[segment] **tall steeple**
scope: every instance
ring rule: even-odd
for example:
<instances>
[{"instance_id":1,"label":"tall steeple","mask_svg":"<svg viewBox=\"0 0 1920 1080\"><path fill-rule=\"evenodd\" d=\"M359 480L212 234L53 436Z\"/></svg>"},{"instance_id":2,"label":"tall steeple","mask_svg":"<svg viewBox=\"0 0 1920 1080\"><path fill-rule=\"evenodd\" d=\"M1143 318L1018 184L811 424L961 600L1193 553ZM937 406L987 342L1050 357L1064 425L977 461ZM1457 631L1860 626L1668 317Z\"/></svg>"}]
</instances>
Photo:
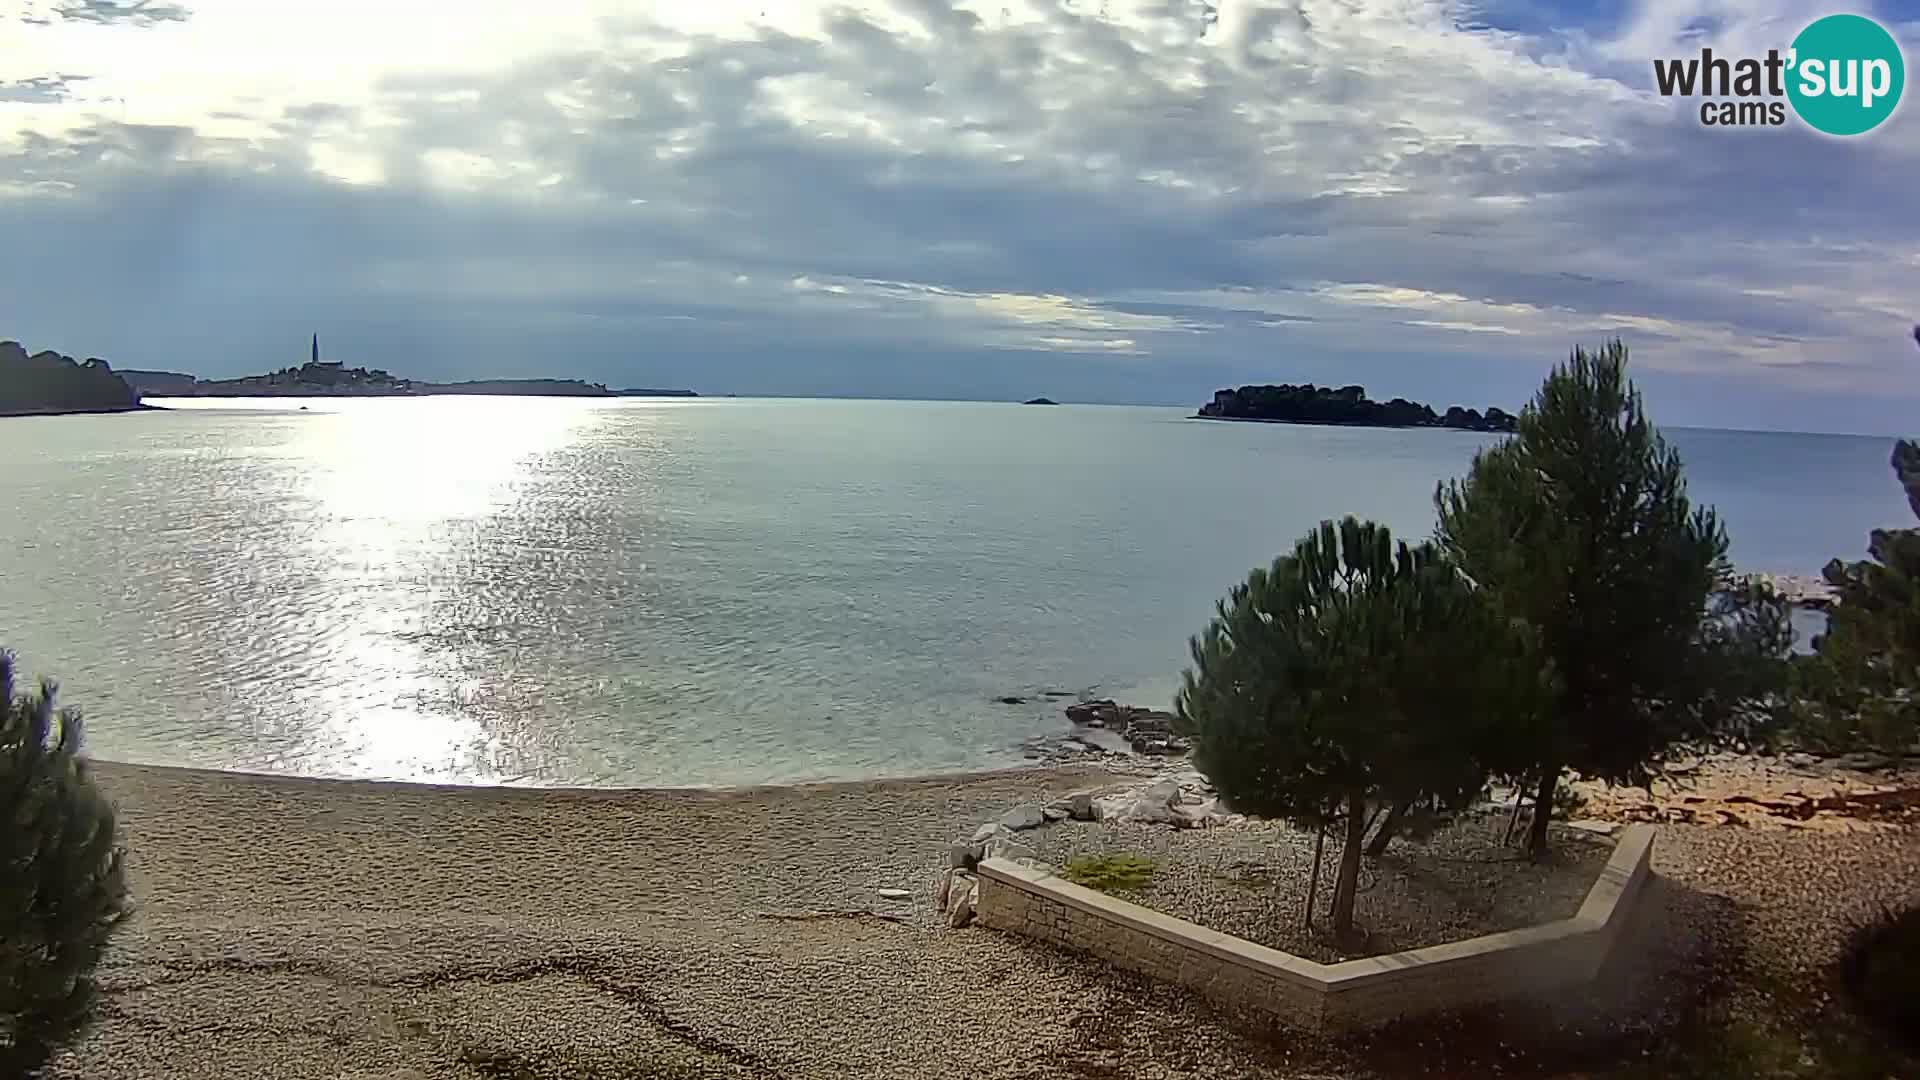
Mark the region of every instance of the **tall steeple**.
<instances>
[{"instance_id":1,"label":"tall steeple","mask_svg":"<svg viewBox=\"0 0 1920 1080\"><path fill-rule=\"evenodd\" d=\"M318 365L320 355L319 350L317 332L313 335L311 351L311 362Z\"/></svg>"}]
</instances>

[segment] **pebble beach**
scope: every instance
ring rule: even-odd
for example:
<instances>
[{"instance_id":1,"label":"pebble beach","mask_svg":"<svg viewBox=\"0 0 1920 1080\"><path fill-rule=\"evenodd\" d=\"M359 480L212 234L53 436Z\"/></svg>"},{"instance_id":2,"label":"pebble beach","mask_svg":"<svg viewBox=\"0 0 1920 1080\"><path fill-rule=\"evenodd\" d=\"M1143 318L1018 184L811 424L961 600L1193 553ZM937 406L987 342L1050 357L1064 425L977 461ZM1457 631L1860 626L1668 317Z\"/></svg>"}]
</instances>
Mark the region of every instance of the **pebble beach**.
<instances>
[{"instance_id":1,"label":"pebble beach","mask_svg":"<svg viewBox=\"0 0 1920 1080\"><path fill-rule=\"evenodd\" d=\"M1100 768L1057 768L874 782L713 791L525 790L310 780L99 763L98 776L120 808L136 908L103 964L100 1021L50 1075L105 1080L170 1077L381 1080L672 1077L1313 1077L1371 1075L1337 1048L1237 1033L1190 996L986 929L945 930L931 900L951 840L1010 807L1116 782ZM1818 978L1851 917L1916 886L1920 854L1909 830L1868 834L1774 833L1670 824L1661 828L1655 868L1689 896L1712 896L1733 922L1669 929L1679 938L1728 933L1780 979ZM1244 845L1258 840L1222 830L1181 842Z\"/></svg>"}]
</instances>

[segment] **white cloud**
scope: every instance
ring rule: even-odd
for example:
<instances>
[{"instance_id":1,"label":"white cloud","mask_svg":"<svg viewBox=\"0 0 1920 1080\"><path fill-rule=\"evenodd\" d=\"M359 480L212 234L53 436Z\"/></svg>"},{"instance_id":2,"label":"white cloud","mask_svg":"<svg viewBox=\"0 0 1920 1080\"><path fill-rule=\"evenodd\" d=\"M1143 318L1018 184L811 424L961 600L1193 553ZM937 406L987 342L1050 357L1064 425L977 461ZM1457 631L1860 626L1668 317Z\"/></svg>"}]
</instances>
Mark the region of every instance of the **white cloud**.
<instances>
[{"instance_id":1,"label":"white cloud","mask_svg":"<svg viewBox=\"0 0 1920 1080\"><path fill-rule=\"evenodd\" d=\"M1473 333L1485 333L1511 335L1518 335L1523 332L1508 326L1476 323L1459 320L1439 319L1410 319L1403 322L1406 326L1434 328Z\"/></svg>"}]
</instances>

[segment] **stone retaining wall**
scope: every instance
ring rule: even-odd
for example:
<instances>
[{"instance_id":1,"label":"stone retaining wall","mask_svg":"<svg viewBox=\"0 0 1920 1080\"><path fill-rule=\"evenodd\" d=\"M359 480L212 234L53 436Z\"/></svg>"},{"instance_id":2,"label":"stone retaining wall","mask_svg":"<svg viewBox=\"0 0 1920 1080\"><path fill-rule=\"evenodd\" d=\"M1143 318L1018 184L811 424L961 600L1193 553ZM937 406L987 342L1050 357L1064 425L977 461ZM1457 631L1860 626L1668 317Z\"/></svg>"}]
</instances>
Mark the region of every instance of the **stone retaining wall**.
<instances>
[{"instance_id":1,"label":"stone retaining wall","mask_svg":"<svg viewBox=\"0 0 1920 1080\"><path fill-rule=\"evenodd\" d=\"M1654 834L1651 825L1627 828L1579 912L1568 920L1431 947L1325 965L1204 928L1068 882L1044 868L993 858L980 863L975 917L981 924L1096 956L1118 967L1191 988L1231 1012L1308 1029L1364 1027L1393 1019L1581 986L1595 978L1618 944L1644 891Z\"/></svg>"}]
</instances>

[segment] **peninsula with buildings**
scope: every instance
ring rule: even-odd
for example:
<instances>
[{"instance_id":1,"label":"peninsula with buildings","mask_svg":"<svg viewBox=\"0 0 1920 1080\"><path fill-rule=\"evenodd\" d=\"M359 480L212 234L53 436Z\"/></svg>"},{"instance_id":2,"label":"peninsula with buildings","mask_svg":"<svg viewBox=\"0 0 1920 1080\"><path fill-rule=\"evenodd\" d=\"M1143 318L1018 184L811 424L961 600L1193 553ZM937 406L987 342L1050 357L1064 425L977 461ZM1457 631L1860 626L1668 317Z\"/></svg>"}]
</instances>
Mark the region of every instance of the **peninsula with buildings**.
<instances>
[{"instance_id":1,"label":"peninsula with buildings","mask_svg":"<svg viewBox=\"0 0 1920 1080\"><path fill-rule=\"evenodd\" d=\"M1399 397L1383 403L1366 398L1364 387L1352 384L1338 389L1307 384L1266 384L1219 390L1196 414L1197 418L1279 423L1384 427L1436 427L1481 432L1511 433L1516 429L1517 417L1495 406L1483 412L1455 405L1438 414L1429 406Z\"/></svg>"},{"instance_id":2,"label":"peninsula with buildings","mask_svg":"<svg viewBox=\"0 0 1920 1080\"><path fill-rule=\"evenodd\" d=\"M258 397L483 395L593 397L697 397L693 391L643 388L617 389L576 379L495 379L438 383L398 377L381 368L347 367L343 362L322 360L319 339L315 334L307 363L263 374L226 379L201 379L189 374L165 371L129 370L119 373L140 397Z\"/></svg>"}]
</instances>

